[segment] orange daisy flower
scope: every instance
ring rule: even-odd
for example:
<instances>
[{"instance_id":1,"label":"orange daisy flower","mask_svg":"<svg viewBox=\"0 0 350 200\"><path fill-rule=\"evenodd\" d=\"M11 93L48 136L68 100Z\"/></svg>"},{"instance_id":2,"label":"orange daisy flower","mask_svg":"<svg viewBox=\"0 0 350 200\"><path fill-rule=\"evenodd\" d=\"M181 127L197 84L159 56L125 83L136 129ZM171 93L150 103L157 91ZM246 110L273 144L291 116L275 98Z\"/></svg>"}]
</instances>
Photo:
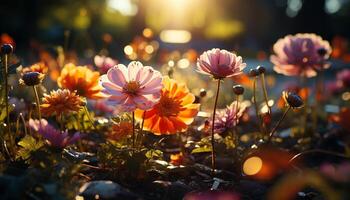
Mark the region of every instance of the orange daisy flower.
<instances>
[{"instance_id":1,"label":"orange daisy flower","mask_svg":"<svg viewBox=\"0 0 350 200\"><path fill-rule=\"evenodd\" d=\"M123 121L117 124L113 125L112 130L108 135L108 139L115 141L120 141L120 140L128 137L132 135L133 128L132 123L131 123L127 121Z\"/></svg>"},{"instance_id":2,"label":"orange daisy flower","mask_svg":"<svg viewBox=\"0 0 350 200\"><path fill-rule=\"evenodd\" d=\"M39 63L36 63L28 67L24 68L22 72L24 73L27 72L37 72L42 74L46 74L48 71L48 66L44 64L46 63L41 62L37 62Z\"/></svg>"},{"instance_id":3,"label":"orange daisy flower","mask_svg":"<svg viewBox=\"0 0 350 200\"><path fill-rule=\"evenodd\" d=\"M144 118L144 129L152 132L156 135L170 134L174 134L178 132L182 132L187 130L188 125L192 123L199 110L199 104L194 104L195 96L189 92L188 88L183 84L179 84L174 80L164 76L163 81L164 86L161 92L161 96L159 102L151 109L146 111L138 110L135 111L135 115L136 119L141 121L143 117L143 113L146 112Z\"/></svg>"},{"instance_id":4,"label":"orange daisy flower","mask_svg":"<svg viewBox=\"0 0 350 200\"><path fill-rule=\"evenodd\" d=\"M41 109L42 114L46 116L50 116L55 114L58 116L68 113L73 112L77 112L84 104L83 100L74 92L68 91L70 90L65 89L63 90L59 89L56 91L51 91L50 94L44 94L43 101L42 99L43 102L40 107Z\"/></svg>"},{"instance_id":5,"label":"orange daisy flower","mask_svg":"<svg viewBox=\"0 0 350 200\"><path fill-rule=\"evenodd\" d=\"M99 84L100 73L99 72L95 72L91 70L84 66L75 66L74 64L70 63L71 64L66 64L62 70L60 75L57 80L58 86L62 88L68 89L71 91L76 91L78 95L91 99L96 99L103 98L104 96L101 92L102 88Z\"/></svg>"}]
</instances>

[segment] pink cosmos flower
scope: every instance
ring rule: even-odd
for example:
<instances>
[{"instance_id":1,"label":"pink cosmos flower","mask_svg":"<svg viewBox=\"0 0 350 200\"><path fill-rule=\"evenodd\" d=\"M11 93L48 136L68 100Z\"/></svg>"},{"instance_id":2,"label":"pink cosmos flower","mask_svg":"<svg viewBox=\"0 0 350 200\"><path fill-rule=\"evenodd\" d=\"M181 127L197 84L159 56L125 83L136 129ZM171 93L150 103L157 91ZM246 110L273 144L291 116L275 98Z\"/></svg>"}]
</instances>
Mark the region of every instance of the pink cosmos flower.
<instances>
[{"instance_id":1,"label":"pink cosmos flower","mask_svg":"<svg viewBox=\"0 0 350 200\"><path fill-rule=\"evenodd\" d=\"M231 129L235 126L236 126L240 119L246 109L246 105L245 105L241 103L238 104L238 111L237 108L237 101L234 101L228 106L224 109L216 111L216 116L214 124L214 132L220 134L225 132Z\"/></svg>"},{"instance_id":2,"label":"pink cosmos flower","mask_svg":"<svg viewBox=\"0 0 350 200\"><path fill-rule=\"evenodd\" d=\"M76 132L73 136L69 136L67 130L65 131L60 131L56 129L48 123L46 119L41 119L41 124L39 120L35 120L31 119L29 121L29 125L32 129L36 131L46 139L51 146L57 147L59 148L63 148L69 145L73 144L80 139L81 139L80 133Z\"/></svg>"},{"instance_id":3,"label":"pink cosmos flower","mask_svg":"<svg viewBox=\"0 0 350 200\"><path fill-rule=\"evenodd\" d=\"M197 61L197 71L200 73L207 75L213 76L213 78L218 79L222 79L228 77L232 77L241 74L243 69L246 67L246 64L242 62L242 57L227 51L215 48L205 52L201 55Z\"/></svg>"},{"instance_id":4,"label":"pink cosmos flower","mask_svg":"<svg viewBox=\"0 0 350 200\"><path fill-rule=\"evenodd\" d=\"M149 66L143 66L141 62L132 61L127 68L124 64L119 64L108 70L107 74L103 75L100 80L101 84L104 89L102 92L109 96L107 100L107 103L114 106L123 111L128 112L134 111L137 108L143 110L147 110L153 107L158 101L160 97L160 93L162 88L162 76L160 72L155 70Z\"/></svg>"},{"instance_id":5,"label":"pink cosmos flower","mask_svg":"<svg viewBox=\"0 0 350 200\"><path fill-rule=\"evenodd\" d=\"M337 81L337 85L341 88L343 89L346 88L350 88L350 69L345 69L337 73L336 77Z\"/></svg>"},{"instance_id":6,"label":"pink cosmos flower","mask_svg":"<svg viewBox=\"0 0 350 200\"><path fill-rule=\"evenodd\" d=\"M113 59L109 57L97 55L94 58L94 62L97 67L98 67L100 72L104 74L105 73L111 68L119 63L118 62L118 61Z\"/></svg>"},{"instance_id":7,"label":"pink cosmos flower","mask_svg":"<svg viewBox=\"0 0 350 200\"><path fill-rule=\"evenodd\" d=\"M273 49L275 54L270 57L271 62L274 64L274 70L278 73L283 74L287 76L302 76L311 77L316 76L318 71L328 68L330 65L326 61L329 57L331 53L331 47L328 41L323 40L321 37L314 34L308 34L304 34L288 35L281 39L280 39L274 44Z\"/></svg>"}]
</instances>

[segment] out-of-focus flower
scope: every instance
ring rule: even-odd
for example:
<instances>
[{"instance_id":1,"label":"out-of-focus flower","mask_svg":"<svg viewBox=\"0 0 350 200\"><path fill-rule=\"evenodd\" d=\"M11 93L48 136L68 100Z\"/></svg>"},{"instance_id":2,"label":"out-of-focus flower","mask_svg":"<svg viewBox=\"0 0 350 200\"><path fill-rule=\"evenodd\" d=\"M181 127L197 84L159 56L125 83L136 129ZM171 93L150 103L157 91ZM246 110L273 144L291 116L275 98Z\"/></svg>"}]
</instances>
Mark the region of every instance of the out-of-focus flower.
<instances>
[{"instance_id":1,"label":"out-of-focus flower","mask_svg":"<svg viewBox=\"0 0 350 200\"><path fill-rule=\"evenodd\" d=\"M133 61L127 66L120 64L108 70L107 74L101 76L101 84L104 89L103 93L109 96L107 100L108 103L117 107L124 111L133 111L137 108L143 110L149 109L158 102L160 96L160 92L162 87L162 75L151 67L149 66L143 66L142 63Z\"/></svg>"},{"instance_id":2,"label":"out-of-focus flower","mask_svg":"<svg viewBox=\"0 0 350 200\"><path fill-rule=\"evenodd\" d=\"M63 148L69 145L73 144L78 141L81 137L79 132L76 132L73 136L69 136L68 131L60 131L56 129L48 123L46 119L41 119L41 121L37 120L30 119L29 122L29 126L34 130L38 132L43 138L47 140L48 143L52 146L60 148Z\"/></svg>"},{"instance_id":3,"label":"out-of-focus flower","mask_svg":"<svg viewBox=\"0 0 350 200\"><path fill-rule=\"evenodd\" d=\"M197 61L197 71L200 73L207 75L213 76L213 78L218 79L222 79L228 77L232 77L241 74L243 69L246 67L246 64L242 62L242 57L238 56L237 55L227 51L215 48L207 51L202 54Z\"/></svg>"},{"instance_id":4,"label":"out-of-focus flower","mask_svg":"<svg viewBox=\"0 0 350 200\"><path fill-rule=\"evenodd\" d=\"M350 88L350 69L345 69L337 73L336 78L337 79L337 83L338 87L342 88L342 89L346 88Z\"/></svg>"},{"instance_id":5,"label":"out-of-focus flower","mask_svg":"<svg viewBox=\"0 0 350 200\"><path fill-rule=\"evenodd\" d=\"M167 77L163 77L163 88L161 92L161 96L159 102L151 109L146 111L144 118L144 129L152 132L157 135L169 134L173 134L187 130L188 125L192 123L199 110L199 104L194 104L195 99L194 95L190 93L186 85L177 83L176 81ZM136 118L141 121L142 120L144 111L140 110L136 110L135 115Z\"/></svg>"},{"instance_id":6,"label":"out-of-focus flower","mask_svg":"<svg viewBox=\"0 0 350 200\"><path fill-rule=\"evenodd\" d=\"M177 166L182 165L184 160L184 157L181 151L180 153L176 154L171 154L170 157L170 163Z\"/></svg>"},{"instance_id":7,"label":"out-of-focus flower","mask_svg":"<svg viewBox=\"0 0 350 200\"><path fill-rule=\"evenodd\" d=\"M332 115L330 116L330 120L334 122L342 127L348 131L350 131L350 125L349 121L350 117L350 108L344 107L342 107L338 115Z\"/></svg>"},{"instance_id":8,"label":"out-of-focus flower","mask_svg":"<svg viewBox=\"0 0 350 200\"><path fill-rule=\"evenodd\" d=\"M109 57L97 55L94 58L94 62L95 64L99 69L102 74L105 74L109 69L118 64L118 61L115 60Z\"/></svg>"},{"instance_id":9,"label":"out-of-focus flower","mask_svg":"<svg viewBox=\"0 0 350 200\"><path fill-rule=\"evenodd\" d=\"M305 101L309 96L310 92L310 89L308 88L303 88L296 85L290 85L286 87L285 90L286 91L297 94L298 95L302 98L301 99ZM278 101L277 104L278 108L284 108L286 106L285 101L282 95Z\"/></svg>"},{"instance_id":10,"label":"out-of-focus flower","mask_svg":"<svg viewBox=\"0 0 350 200\"><path fill-rule=\"evenodd\" d=\"M108 135L108 139L115 141L120 141L120 140L128 137L132 135L133 129L132 123L131 123L127 121L123 121L117 124L113 125L112 130Z\"/></svg>"},{"instance_id":11,"label":"out-of-focus flower","mask_svg":"<svg viewBox=\"0 0 350 200\"><path fill-rule=\"evenodd\" d=\"M108 105L105 99L99 99L101 100L97 100L93 102L91 102L92 106L93 109L101 112L104 113L109 114L107 113L113 114L115 110L112 106Z\"/></svg>"},{"instance_id":12,"label":"out-of-focus flower","mask_svg":"<svg viewBox=\"0 0 350 200\"><path fill-rule=\"evenodd\" d=\"M227 108L220 110L219 109L216 113L216 116L214 124L214 132L217 133L223 133L231 129L235 126L236 126L239 121L239 120L246 108L246 105L239 102L237 107L237 101L235 101L230 104L232 105L227 106ZM238 111L237 109L238 107Z\"/></svg>"},{"instance_id":13,"label":"out-of-focus flower","mask_svg":"<svg viewBox=\"0 0 350 200\"><path fill-rule=\"evenodd\" d=\"M54 115L61 116L62 114L66 114L71 112L75 112L79 111L84 104L82 98L77 95L76 92L71 92L70 90L66 89L60 90L62 89L59 89L55 91L51 91L50 94L44 94L44 97L43 97L41 106L40 106L42 114L46 116L50 116Z\"/></svg>"},{"instance_id":14,"label":"out-of-focus flower","mask_svg":"<svg viewBox=\"0 0 350 200\"><path fill-rule=\"evenodd\" d=\"M350 62L350 55L348 46L349 42L346 38L339 36L335 36L332 40L332 52L331 57L336 59L340 59L347 63Z\"/></svg>"},{"instance_id":15,"label":"out-of-focus flower","mask_svg":"<svg viewBox=\"0 0 350 200\"><path fill-rule=\"evenodd\" d=\"M237 200L241 199L239 196L239 194L233 192L216 190L207 190L209 191L195 192L191 192L186 194L184 198L184 200Z\"/></svg>"},{"instance_id":16,"label":"out-of-focus flower","mask_svg":"<svg viewBox=\"0 0 350 200\"><path fill-rule=\"evenodd\" d=\"M298 95L294 93L285 91L283 91L282 94L282 96L286 105L294 109L299 108L301 108L303 105L304 104L302 98Z\"/></svg>"},{"instance_id":17,"label":"out-of-focus flower","mask_svg":"<svg viewBox=\"0 0 350 200\"><path fill-rule=\"evenodd\" d=\"M10 44L14 47L16 46L15 43L15 42L11 36L6 33L2 33L4 34L1 34L0 39L0 46L2 46L4 44Z\"/></svg>"},{"instance_id":18,"label":"out-of-focus flower","mask_svg":"<svg viewBox=\"0 0 350 200\"><path fill-rule=\"evenodd\" d=\"M37 85L41 83L45 76L44 74L37 72L27 72L23 74L22 75L22 76L20 80L19 79L20 84L29 86L33 86Z\"/></svg>"},{"instance_id":19,"label":"out-of-focus flower","mask_svg":"<svg viewBox=\"0 0 350 200\"><path fill-rule=\"evenodd\" d=\"M101 92L102 88L99 84L100 73L99 72L95 72L83 66L75 66L74 64L70 63L71 64L66 64L62 70L60 75L57 80L58 86L61 88L68 89L73 92L74 90L80 96L85 97L91 99L96 99L103 98L104 96Z\"/></svg>"},{"instance_id":20,"label":"out-of-focus flower","mask_svg":"<svg viewBox=\"0 0 350 200\"><path fill-rule=\"evenodd\" d=\"M330 163L323 164L320 168L320 172L335 181L342 182L350 181L350 164L349 162L345 162L335 166L336 165L328 164Z\"/></svg>"},{"instance_id":21,"label":"out-of-focus flower","mask_svg":"<svg viewBox=\"0 0 350 200\"><path fill-rule=\"evenodd\" d=\"M48 67L45 63L41 62L37 63L36 63L30 66L23 69L22 71L23 73L30 72L37 72L42 74L46 74L48 71Z\"/></svg>"},{"instance_id":22,"label":"out-of-focus flower","mask_svg":"<svg viewBox=\"0 0 350 200\"><path fill-rule=\"evenodd\" d=\"M316 76L318 71L328 68L330 65L326 61L329 57L331 53L331 47L329 43L321 38L321 37L314 34L298 34L294 35L288 35L283 38L278 40L274 45L273 48L275 55L272 55L270 59L274 66L274 70L278 73L283 74L287 76L302 76L311 77ZM322 54L320 54L320 50L324 50Z\"/></svg>"}]
</instances>

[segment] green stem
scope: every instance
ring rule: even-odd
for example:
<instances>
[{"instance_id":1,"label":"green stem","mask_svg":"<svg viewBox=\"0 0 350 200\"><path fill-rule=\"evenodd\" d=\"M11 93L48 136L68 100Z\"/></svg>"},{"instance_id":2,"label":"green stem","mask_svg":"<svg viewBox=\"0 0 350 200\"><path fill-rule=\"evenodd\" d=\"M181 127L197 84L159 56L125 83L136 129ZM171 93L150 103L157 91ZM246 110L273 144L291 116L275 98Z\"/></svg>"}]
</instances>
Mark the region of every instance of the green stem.
<instances>
[{"instance_id":1,"label":"green stem","mask_svg":"<svg viewBox=\"0 0 350 200\"><path fill-rule=\"evenodd\" d=\"M265 132L262 127L262 120L259 114L259 110L257 102L256 93L256 87L257 81L257 77L254 77L253 84L253 98L255 109L256 116L259 122L259 128L261 133L263 134Z\"/></svg>"},{"instance_id":2,"label":"green stem","mask_svg":"<svg viewBox=\"0 0 350 200\"><path fill-rule=\"evenodd\" d=\"M132 115L132 148L134 152L135 144L135 114L133 110Z\"/></svg>"},{"instance_id":3,"label":"green stem","mask_svg":"<svg viewBox=\"0 0 350 200\"><path fill-rule=\"evenodd\" d=\"M289 105L288 108L284 111L283 115L280 119L276 125L271 131L269 135L269 137L267 141L270 142L275 132L280 125L282 121L283 121L286 116L286 115L291 108Z\"/></svg>"},{"instance_id":4,"label":"green stem","mask_svg":"<svg viewBox=\"0 0 350 200\"><path fill-rule=\"evenodd\" d=\"M212 174L214 175L215 170L216 166L215 143L214 135L214 131L215 125L214 127L215 122L215 118L217 105L219 93L221 80L219 78L218 80L217 89L215 99L213 111L212 123L211 140L212 152L211 150L212 162Z\"/></svg>"},{"instance_id":5,"label":"green stem","mask_svg":"<svg viewBox=\"0 0 350 200\"><path fill-rule=\"evenodd\" d=\"M268 99L267 91L266 86L265 76L263 72L261 75L261 80L260 78L262 86L264 95L265 102L267 107L268 107L268 111L270 115L271 113L271 107L269 106Z\"/></svg>"},{"instance_id":6,"label":"green stem","mask_svg":"<svg viewBox=\"0 0 350 200\"><path fill-rule=\"evenodd\" d=\"M37 90L36 86L34 84L33 88L35 95L36 103L37 105L36 106L40 122L41 124L41 120L42 118L41 117L40 104L39 96Z\"/></svg>"},{"instance_id":7,"label":"green stem","mask_svg":"<svg viewBox=\"0 0 350 200\"><path fill-rule=\"evenodd\" d=\"M87 116L91 124L96 131L97 129L91 116L88 110L87 106L83 106L85 107L83 108L85 112L85 113Z\"/></svg>"},{"instance_id":8,"label":"green stem","mask_svg":"<svg viewBox=\"0 0 350 200\"><path fill-rule=\"evenodd\" d=\"M239 102L239 95L236 95L236 106L235 119L234 117L235 121L234 128L233 133L234 131L233 137L233 139L232 137L234 144L235 142L235 147L237 148L239 142L238 137L239 139L238 132L238 127L237 129L238 122L238 118L237 120L238 116Z\"/></svg>"},{"instance_id":9,"label":"green stem","mask_svg":"<svg viewBox=\"0 0 350 200\"><path fill-rule=\"evenodd\" d=\"M311 150L310 150L297 154L289 160L289 163L291 163L298 158L307 154L315 153L319 153L324 154L331 155L344 158L349 159L350 159L350 156L336 152L330 151L319 149L313 149Z\"/></svg>"},{"instance_id":10,"label":"green stem","mask_svg":"<svg viewBox=\"0 0 350 200\"><path fill-rule=\"evenodd\" d=\"M4 74L5 78L5 102L6 116L7 122L6 120L7 126L7 131L10 137L10 125L9 110L9 106L8 97L9 93L8 88L8 56L6 53L4 56L4 66L5 70Z\"/></svg>"},{"instance_id":11,"label":"green stem","mask_svg":"<svg viewBox=\"0 0 350 200\"><path fill-rule=\"evenodd\" d=\"M143 130L144 126L145 116L147 111L144 111L142 116L142 120L141 125L140 132L139 136L140 134L140 140L139 138L140 143L139 141L140 145L139 144L140 148L142 147L143 137L144 135Z\"/></svg>"}]
</instances>

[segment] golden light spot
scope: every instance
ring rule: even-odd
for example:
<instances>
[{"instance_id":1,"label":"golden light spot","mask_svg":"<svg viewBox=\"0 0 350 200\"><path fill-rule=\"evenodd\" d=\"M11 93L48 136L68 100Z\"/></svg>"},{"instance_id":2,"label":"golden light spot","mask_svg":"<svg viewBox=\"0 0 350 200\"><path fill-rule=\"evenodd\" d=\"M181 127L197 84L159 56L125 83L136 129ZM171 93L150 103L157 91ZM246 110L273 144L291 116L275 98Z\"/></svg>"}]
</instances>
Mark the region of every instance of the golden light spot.
<instances>
[{"instance_id":1,"label":"golden light spot","mask_svg":"<svg viewBox=\"0 0 350 200\"><path fill-rule=\"evenodd\" d=\"M149 54L152 54L154 51L154 49L152 45L148 45L145 47L145 51Z\"/></svg>"},{"instance_id":2,"label":"golden light spot","mask_svg":"<svg viewBox=\"0 0 350 200\"><path fill-rule=\"evenodd\" d=\"M133 53L133 48L129 45L128 45L124 47L124 53L127 55L132 55Z\"/></svg>"},{"instance_id":3,"label":"golden light spot","mask_svg":"<svg viewBox=\"0 0 350 200\"><path fill-rule=\"evenodd\" d=\"M169 60L171 61L168 61L168 66L173 67L174 67L175 64L173 60Z\"/></svg>"},{"instance_id":4,"label":"golden light spot","mask_svg":"<svg viewBox=\"0 0 350 200\"><path fill-rule=\"evenodd\" d=\"M163 42L170 43L188 43L191 39L192 37L190 32L186 30L163 30L160 34L160 38Z\"/></svg>"},{"instance_id":5,"label":"golden light spot","mask_svg":"<svg viewBox=\"0 0 350 200\"><path fill-rule=\"evenodd\" d=\"M149 28L145 28L143 31L143 36L147 38L151 38L153 35L153 31Z\"/></svg>"},{"instance_id":6,"label":"golden light spot","mask_svg":"<svg viewBox=\"0 0 350 200\"><path fill-rule=\"evenodd\" d=\"M255 157L251 157L246 160L243 165L243 172L247 175L253 175L257 174L261 170L263 162L262 162L261 158L254 156Z\"/></svg>"},{"instance_id":7,"label":"golden light spot","mask_svg":"<svg viewBox=\"0 0 350 200\"><path fill-rule=\"evenodd\" d=\"M350 92L345 92L342 94L342 98L345 102L346 101L350 100Z\"/></svg>"},{"instance_id":8,"label":"golden light spot","mask_svg":"<svg viewBox=\"0 0 350 200\"><path fill-rule=\"evenodd\" d=\"M184 58L180 60L179 60L177 64L179 68L184 69L190 66L190 63L188 59Z\"/></svg>"},{"instance_id":9,"label":"golden light spot","mask_svg":"<svg viewBox=\"0 0 350 200\"><path fill-rule=\"evenodd\" d=\"M308 61L308 58L305 57L301 60L305 63L309 62Z\"/></svg>"}]
</instances>

